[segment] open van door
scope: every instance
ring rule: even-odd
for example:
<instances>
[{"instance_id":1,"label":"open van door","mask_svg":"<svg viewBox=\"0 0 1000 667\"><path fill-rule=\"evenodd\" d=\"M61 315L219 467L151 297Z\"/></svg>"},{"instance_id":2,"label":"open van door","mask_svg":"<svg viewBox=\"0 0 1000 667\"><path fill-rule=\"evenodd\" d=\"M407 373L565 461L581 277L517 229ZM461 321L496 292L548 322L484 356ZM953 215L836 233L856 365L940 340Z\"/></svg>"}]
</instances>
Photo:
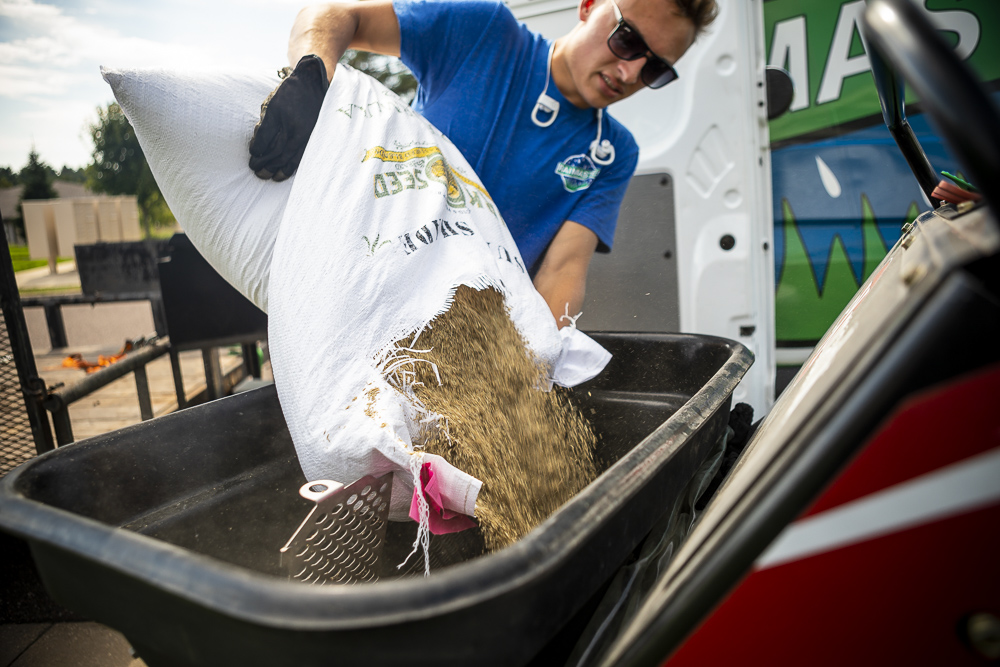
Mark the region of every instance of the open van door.
<instances>
[{"instance_id":1,"label":"open van door","mask_svg":"<svg viewBox=\"0 0 1000 667\"><path fill-rule=\"evenodd\" d=\"M609 108L609 112L632 132L640 148L638 168L622 205L612 254L595 256L589 272L582 328L601 331L684 332L715 335L737 340L752 350L756 360L732 398L752 405L759 416L767 412L774 399L774 329L773 224L761 0L721 3L719 17L676 65L681 78L662 90L645 90ZM553 39L567 33L579 21L575 0L508 0L514 15L531 29Z\"/></svg>"}]
</instances>

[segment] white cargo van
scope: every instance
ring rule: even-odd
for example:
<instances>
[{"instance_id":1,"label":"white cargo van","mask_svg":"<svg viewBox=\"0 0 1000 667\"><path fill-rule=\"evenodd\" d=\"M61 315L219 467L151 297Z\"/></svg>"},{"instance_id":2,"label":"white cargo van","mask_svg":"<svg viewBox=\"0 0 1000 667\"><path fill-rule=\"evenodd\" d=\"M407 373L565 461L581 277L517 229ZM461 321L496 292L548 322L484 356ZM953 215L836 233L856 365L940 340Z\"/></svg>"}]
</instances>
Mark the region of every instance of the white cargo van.
<instances>
[{"instance_id":1,"label":"white cargo van","mask_svg":"<svg viewBox=\"0 0 1000 667\"><path fill-rule=\"evenodd\" d=\"M774 398L899 237L901 226L931 208L884 125L859 27L864 0L720 0L720 17L676 65L681 78L662 90L644 90L608 110L632 131L640 147L640 164L621 211L613 253L594 257L581 328L620 331L678 331L717 335L740 341L753 351L757 360L733 398L751 404L759 418L769 410ZM918 5L992 91L1000 79L1000 48L982 37L1000 26L1000 4L989 0L915 0ZM575 0L507 0L516 17L551 39L568 32L578 19ZM921 111L920 103L908 94L910 123L935 169L960 173L960 168ZM765 68L784 68L795 86L789 110L768 121Z\"/></svg>"}]
</instances>

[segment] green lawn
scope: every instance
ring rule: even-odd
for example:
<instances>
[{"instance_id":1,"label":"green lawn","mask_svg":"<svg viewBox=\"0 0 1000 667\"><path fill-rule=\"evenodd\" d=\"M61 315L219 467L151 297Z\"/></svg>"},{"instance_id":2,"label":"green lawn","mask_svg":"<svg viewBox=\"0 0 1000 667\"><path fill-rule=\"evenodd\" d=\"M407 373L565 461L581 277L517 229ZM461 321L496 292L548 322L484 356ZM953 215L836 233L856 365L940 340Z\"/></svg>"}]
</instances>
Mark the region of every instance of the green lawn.
<instances>
[{"instance_id":1,"label":"green lawn","mask_svg":"<svg viewBox=\"0 0 1000 667\"><path fill-rule=\"evenodd\" d=\"M174 234L182 231L181 228L175 224L160 226L153 226L150 231L150 236L155 239L164 240L169 240Z\"/></svg>"},{"instance_id":2,"label":"green lawn","mask_svg":"<svg viewBox=\"0 0 1000 667\"><path fill-rule=\"evenodd\" d=\"M10 254L12 259L13 267L15 272L47 265L47 260L43 259L29 259L29 251L27 246L13 245L9 245ZM59 257L57 261L62 262L71 260L73 258Z\"/></svg>"}]
</instances>

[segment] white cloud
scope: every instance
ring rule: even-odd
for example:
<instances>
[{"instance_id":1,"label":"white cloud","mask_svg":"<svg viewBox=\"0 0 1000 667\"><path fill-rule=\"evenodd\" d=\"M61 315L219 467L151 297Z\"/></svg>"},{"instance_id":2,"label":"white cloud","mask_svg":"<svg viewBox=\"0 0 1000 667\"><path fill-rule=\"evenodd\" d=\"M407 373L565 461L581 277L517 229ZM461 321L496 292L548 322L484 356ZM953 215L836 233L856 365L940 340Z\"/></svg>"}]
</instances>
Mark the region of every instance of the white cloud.
<instances>
[{"instance_id":1,"label":"white cloud","mask_svg":"<svg viewBox=\"0 0 1000 667\"><path fill-rule=\"evenodd\" d=\"M0 95L6 97L21 101L38 96L49 96L55 91L63 90L71 83L72 79L68 74L55 69L0 65L0 78L4 83Z\"/></svg>"},{"instance_id":2,"label":"white cloud","mask_svg":"<svg viewBox=\"0 0 1000 667\"><path fill-rule=\"evenodd\" d=\"M95 109L111 100L110 90L100 78L99 66L164 67L175 69L248 69L269 72L284 64L288 32L298 9L306 0L161 0L156 3L135 3L128 0L95 1L76 11L32 0L0 0L0 26L7 37L0 46L0 165L22 166L33 142L44 160L55 166L80 166L89 161L90 144L80 138L81 128L96 118Z\"/></svg>"},{"instance_id":3,"label":"white cloud","mask_svg":"<svg viewBox=\"0 0 1000 667\"><path fill-rule=\"evenodd\" d=\"M36 20L43 20L48 17L61 13L56 7L49 5L40 5L31 0L0 0L0 17L6 17L18 19Z\"/></svg>"},{"instance_id":4,"label":"white cloud","mask_svg":"<svg viewBox=\"0 0 1000 667\"><path fill-rule=\"evenodd\" d=\"M127 57L132 66L170 65L177 68L202 63L211 51L194 45L154 40L124 35L115 30L100 24L81 20L64 14L56 8L38 5L33 6L40 11L24 12L28 19L23 27L29 32L42 31L42 35L23 38L0 44L0 65L33 65L45 68L70 68L86 63L101 63L111 59ZM43 16L45 21L35 22L35 18ZM25 3L19 2L17 7L23 7Z\"/></svg>"}]
</instances>

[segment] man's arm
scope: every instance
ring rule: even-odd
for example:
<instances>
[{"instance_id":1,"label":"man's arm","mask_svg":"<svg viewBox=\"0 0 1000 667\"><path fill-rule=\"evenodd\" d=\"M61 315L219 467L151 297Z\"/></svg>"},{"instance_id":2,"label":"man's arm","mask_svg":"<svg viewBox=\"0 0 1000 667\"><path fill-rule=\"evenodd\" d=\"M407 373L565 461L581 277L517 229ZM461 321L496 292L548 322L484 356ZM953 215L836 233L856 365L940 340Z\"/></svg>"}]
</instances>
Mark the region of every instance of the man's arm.
<instances>
[{"instance_id":1,"label":"man's arm","mask_svg":"<svg viewBox=\"0 0 1000 667\"><path fill-rule=\"evenodd\" d=\"M320 112L326 91L333 78L336 65L348 47L397 56L400 50L400 30L393 6L389 0L367 0L363 2L338 3L310 6L300 11L293 25L289 41L288 55L293 68L261 106L261 118L255 127L248 148L250 156L248 166L260 178L282 181L292 176L297 169Z\"/></svg>"},{"instance_id":2,"label":"man's arm","mask_svg":"<svg viewBox=\"0 0 1000 667\"><path fill-rule=\"evenodd\" d=\"M400 29L391 0L367 0L362 2L334 3L308 6L300 11L293 25L289 40L288 55L290 64L294 66L303 55L314 54L323 60L328 76L332 80L336 64L348 48L352 48L387 55L399 56L400 50Z\"/></svg>"},{"instance_id":3,"label":"man's arm","mask_svg":"<svg viewBox=\"0 0 1000 667\"><path fill-rule=\"evenodd\" d=\"M597 247L598 238L594 232L580 224L570 221L565 221L555 236L545 254L538 272L534 280L535 287L544 298L557 322L559 328L569 325L570 321L566 318L567 308L570 317L574 317L581 312L585 291L587 273L591 258Z\"/></svg>"}]
</instances>

